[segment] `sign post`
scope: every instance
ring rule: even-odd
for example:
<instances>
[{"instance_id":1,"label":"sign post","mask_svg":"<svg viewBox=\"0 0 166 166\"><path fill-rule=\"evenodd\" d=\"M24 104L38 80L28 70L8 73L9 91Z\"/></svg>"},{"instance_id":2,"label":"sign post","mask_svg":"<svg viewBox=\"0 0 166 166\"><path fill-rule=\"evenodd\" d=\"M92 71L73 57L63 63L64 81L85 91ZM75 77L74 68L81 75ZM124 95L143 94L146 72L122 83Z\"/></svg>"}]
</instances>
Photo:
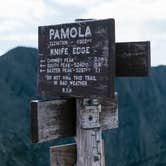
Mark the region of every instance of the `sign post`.
<instances>
[{"instance_id":1,"label":"sign post","mask_svg":"<svg viewBox=\"0 0 166 166\"><path fill-rule=\"evenodd\" d=\"M139 42L115 43L115 24L114 19L107 19L103 20L83 20L73 23L45 26L39 27L39 55L38 78L38 92L40 96L58 98L53 100L43 101L40 100L31 102L31 118L32 140L33 143L48 141L54 139L72 137L76 137L76 144L70 144L52 147L50 149L50 156L51 166L105 166L104 151L104 142L102 139L102 131L112 129L118 127L118 112L117 95L114 88L114 80L115 76L148 76L150 69L150 42Z\"/></svg>"},{"instance_id":2,"label":"sign post","mask_svg":"<svg viewBox=\"0 0 166 166\"><path fill-rule=\"evenodd\" d=\"M77 142L77 166L88 166L92 165L97 166L103 166L102 155L103 155L102 142L102 131L100 122L99 118L101 110L101 105L98 99L77 99L77 138L76 136Z\"/></svg>"}]
</instances>

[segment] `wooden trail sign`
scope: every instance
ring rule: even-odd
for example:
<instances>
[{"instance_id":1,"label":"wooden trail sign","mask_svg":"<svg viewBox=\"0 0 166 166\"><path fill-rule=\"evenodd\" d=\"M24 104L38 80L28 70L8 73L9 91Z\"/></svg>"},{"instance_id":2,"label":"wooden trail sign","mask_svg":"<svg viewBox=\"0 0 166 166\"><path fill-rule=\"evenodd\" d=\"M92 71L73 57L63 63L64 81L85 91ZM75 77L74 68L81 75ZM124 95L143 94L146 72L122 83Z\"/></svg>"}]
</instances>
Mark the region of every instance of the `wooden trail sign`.
<instances>
[{"instance_id":1,"label":"wooden trail sign","mask_svg":"<svg viewBox=\"0 0 166 166\"><path fill-rule=\"evenodd\" d=\"M71 137L75 135L76 118L75 111L75 104L74 99L61 99L57 100L45 101L38 102L40 101L35 101L31 102L31 121L32 141L33 143L46 141L54 139L67 137Z\"/></svg>"},{"instance_id":2,"label":"wooden trail sign","mask_svg":"<svg viewBox=\"0 0 166 166\"><path fill-rule=\"evenodd\" d=\"M89 21L66 24L39 27L39 72L38 87L39 95L42 96L83 97L110 97L114 95L114 84L113 79L115 72L115 27L113 19L107 19L105 20Z\"/></svg>"},{"instance_id":3,"label":"wooden trail sign","mask_svg":"<svg viewBox=\"0 0 166 166\"><path fill-rule=\"evenodd\" d=\"M50 162L51 166L75 166L77 157L76 146L76 144L67 144L63 145L50 147Z\"/></svg>"},{"instance_id":4,"label":"wooden trail sign","mask_svg":"<svg viewBox=\"0 0 166 166\"><path fill-rule=\"evenodd\" d=\"M31 122L32 142L34 143L47 141L49 140L76 136L76 100L74 99L56 99L58 100L44 101L32 101L31 104ZM102 126L102 130L107 130L115 128L119 127L118 126L118 110L117 97L117 93L113 99L102 99L101 102L101 106L102 112L100 112L99 121ZM90 111L88 115L92 115ZM84 120L86 118L86 114L85 116ZM88 121L88 116L87 119Z\"/></svg>"},{"instance_id":5,"label":"wooden trail sign","mask_svg":"<svg viewBox=\"0 0 166 166\"><path fill-rule=\"evenodd\" d=\"M150 42L148 41L144 42L130 42L116 43L116 76L136 76L134 77L143 76L148 76L150 71Z\"/></svg>"}]
</instances>

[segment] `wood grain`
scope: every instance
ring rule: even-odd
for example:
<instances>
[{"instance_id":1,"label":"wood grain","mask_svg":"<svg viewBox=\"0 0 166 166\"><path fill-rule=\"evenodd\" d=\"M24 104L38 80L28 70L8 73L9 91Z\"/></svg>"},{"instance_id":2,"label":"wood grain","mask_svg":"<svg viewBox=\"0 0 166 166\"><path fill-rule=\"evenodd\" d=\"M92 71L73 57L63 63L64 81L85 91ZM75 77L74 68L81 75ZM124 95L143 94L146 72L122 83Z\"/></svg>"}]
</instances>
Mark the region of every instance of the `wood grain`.
<instances>
[{"instance_id":1,"label":"wood grain","mask_svg":"<svg viewBox=\"0 0 166 166\"><path fill-rule=\"evenodd\" d=\"M31 111L32 118L31 122L32 130L32 142L41 142L59 138L70 137L75 135L76 134L74 129L76 125L75 107L74 103L75 105L74 99L63 99L61 100L42 101L37 103L33 102L32 101L32 106L35 104L37 106L32 108Z\"/></svg>"},{"instance_id":2,"label":"wood grain","mask_svg":"<svg viewBox=\"0 0 166 166\"><path fill-rule=\"evenodd\" d=\"M76 166L77 156L77 148L76 144L64 144L66 145L54 146L50 147L50 162L51 166ZM105 166L105 161L104 144L104 140L102 140L102 166Z\"/></svg>"},{"instance_id":3,"label":"wood grain","mask_svg":"<svg viewBox=\"0 0 166 166\"><path fill-rule=\"evenodd\" d=\"M76 144L65 144L67 145L63 145L50 147L50 162L51 166L75 166L77 157L76 152Z\"/></svg>"},{"instance_id":4,"label":"wood grain","mask_svg":"<svg viewBox=\"0 0 166 166\"><path fill-rule=\"evenodd\" d=\"M101 101L101 110L102 110L100 114L100 123L102 126L102 130L108 130L116 128L118 128L119 124L118 113L118 96L116 92L114 98L110 98L104 99Z\"/></svg>"},{"instance_id":5,"label":"wood grain","mask_svg":"<svg viewBox=\"0 0 166 166\"><path fill-rule=\"evenodd\" d=\"M103 162L102 161L102 151L103 153L102 146L102 131L101 127L90 128L84 129L86 128L82 128L82 122L81 118L84 111L84 115L87 109L88 110L87 106L83 105L83 100L85 99L77 99L77 133L76 137L77 147L77 166L101 166ZM100 103L99 105L93 105L93 108L90 109L95 109L100 112L101 110ZM96 106L96 108L94 107Z\"/></svg>"},{"instance_id":6,"label":"wood grain","mask_svg":"<svg viewBox=\"0 0 166 166\"><path fill-rule=\"evenodd\" d=\"M74 136L76 136L76 101L73 99L56 99L58 100L44 101L37 101L31 102L31 123L32 141L33 143L42 142L54 139L64 138ZM119 127L118 126L118 110L117 95L114 96L116 97L111 99L109 98L101 101L101 107L102 111L100 113L89 109L86 113L82 112L82 122L83 128L87 128L87 121L89 125L89 128L97 127L98 126L99 128L99 122L101 125L102 130L107 130L115 128ZM90 115L94 115L94 116L93 120L89 121L90 120L85 117ZM84 119L87 120L84 124ZM94 120L97 119L99 120Z\"/></svg>"},{"instance_id":7,"label":"wood grain","mask_svg":"<svg viewBox=\"0 0 166 166\"><path fill-rule=\"evenodd\" d=\"M31 102L31 138L33 143L39 142L37 141L39 140L38 133L38 117L37 119L38 115L37 116L38 108L38 100L34 100L36 101Z\"/></svg>"}]
</instances>

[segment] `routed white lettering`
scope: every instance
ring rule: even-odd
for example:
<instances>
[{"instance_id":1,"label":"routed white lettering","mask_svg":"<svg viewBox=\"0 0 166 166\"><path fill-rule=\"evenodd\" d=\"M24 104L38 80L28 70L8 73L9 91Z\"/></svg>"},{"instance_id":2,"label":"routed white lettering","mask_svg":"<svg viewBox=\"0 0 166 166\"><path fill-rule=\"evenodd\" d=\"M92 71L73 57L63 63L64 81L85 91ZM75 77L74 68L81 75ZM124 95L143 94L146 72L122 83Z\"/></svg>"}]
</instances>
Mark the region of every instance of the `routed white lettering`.
<instances>
[{"instance_id":1,"label":"routed white lettering","mask_svg":"<svg viewBox=\"0 0 166 166\"><path fill-rule=\"evenodd\" d=\"M81 28L80 26L78 29L79 33L79 37L84 37L86 36L82 33Z\"/></svg>"},{"instance_id":2,"label":"routed white lettering","mask_svg":"<svg viewBox=\"0 0 166 166\"><path fill-rule=\"evenodd\" d=\"M68 48L56 48L54 49L50 49L50 55L68 55Z\"/></svg>"},{"instance_id":3,"label":"routed white lettering","mask_svg":"<svg viewBox=\"0 0 166 166\"><path fill-rule=\"evenodd\" d=\"M60 39L59 31L56 29L54 39Z\"/></svg>"},{"instance_id":4,"label":"routed white lettering","mask_svg":"<svg viewBox=\"0 0 166 166\"><path fill-rule=\"evenodd\" d=\"M90 37L92 36L92 32L91 31L90 26L86 26L85 30L84 28L83 30L82 27L74 27L68 28L70 27L65 28L55 29L51 28L49 31L49 38L50 40L63 39L78 38L76 37L81 38Z\"/></svg>"},{"instance_id":5,"label":"routed white lettering","mask_svg":"<svg viewBox=\"0 0 166 166\"><path fill-rule=\"evenodd\" d=\"M87 54L90 54L90 47L73 47L73 52L72 50L73 55Z\"/></svg>"},{"instance_id":6,"label":"routed white lettering","mask_svg":"<svg viewBox=\"0 0 166 166\"><path fill-rule=\"evenodd\" d=\"M49 34L49 39L52 40L54 36L54 29L50 29Z\"/></svg>"},{"instance_id":7,"label":"routed white lettering","mask_svg":"<svg viewBox=\"0 0 166 166\"><path fill-rule=\"evenodd\" d=\"M92 35L91 30L89 26L86 27L85 37L91 37Z\"/></svg>"},{"instance_id":8,"label":"routed white lettering","mask_svg":"<svg viewBox=\"0 0 166 166\"><path fill-rule=\"evenodd\" d=\"M69 38L69 28L66 28L66 32L62 27L61 29L61 39L64 39Z\"/></svg>"},{"instance_id":9,"label":"routed white lettering","mask_svg":"<svg viewBox=\"0 0 166 166\"><path fill-rule=\"evenodd\" d=\"M73 26L70 30L70 37L72 38L76 38L76 37L78 33L76 28L74 27Z\"/></svg>"}]
</instances>

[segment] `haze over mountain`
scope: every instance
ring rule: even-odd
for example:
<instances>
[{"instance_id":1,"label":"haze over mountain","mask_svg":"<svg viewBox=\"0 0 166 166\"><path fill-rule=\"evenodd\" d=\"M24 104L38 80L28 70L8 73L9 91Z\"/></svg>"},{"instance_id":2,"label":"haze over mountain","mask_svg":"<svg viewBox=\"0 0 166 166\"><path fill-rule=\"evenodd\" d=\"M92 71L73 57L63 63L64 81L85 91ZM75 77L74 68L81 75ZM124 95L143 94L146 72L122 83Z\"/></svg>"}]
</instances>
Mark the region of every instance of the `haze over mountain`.
<instances>
[{"instance_id":1,"label":"haze over mountain","mask_svg":"<svg viewBox=\"0 0 166 166\"><path fill-rule=\"evenodd\" d=\"M165 86L166 80L166 66L159 66L152 69L150 78L118 78L116 81L116 88L118 92L119 106L119 128L114 130L108 131L103 134L105 141L106 166L166 166L166 90ZM21 47L16 48L11 50L4 55L0 57L0 136L0 165L5 166L49 166L49 146L67 142L70 140L64 140L52 141L48 143L38 144L31 144L30 123L30 101L36 97L37 92L36 88L37 74L37 49Z\"/></svg>"}]
</instances>

